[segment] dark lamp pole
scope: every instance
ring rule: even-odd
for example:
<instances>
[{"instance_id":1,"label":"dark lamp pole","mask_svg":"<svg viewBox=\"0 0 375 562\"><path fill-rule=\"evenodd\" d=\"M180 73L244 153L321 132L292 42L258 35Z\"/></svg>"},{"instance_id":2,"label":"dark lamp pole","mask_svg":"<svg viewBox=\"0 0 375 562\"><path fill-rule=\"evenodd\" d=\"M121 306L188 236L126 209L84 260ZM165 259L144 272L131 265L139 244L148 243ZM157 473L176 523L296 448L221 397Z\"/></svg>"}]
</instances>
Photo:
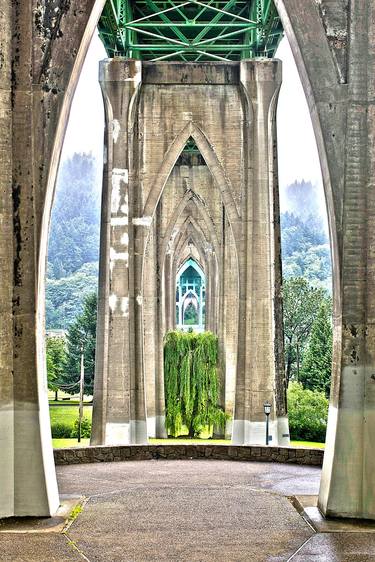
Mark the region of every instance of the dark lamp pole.
<instances>
[{"instance_id":1,"label":"dark lamp pole","mask_svg":"<svg viewBox=\"0 0 375 562\"><path fill-rule=\"evenodd\" d=\"M263 406L264 406L264 412L266 416L266 444L268 447L269 443L269 416L271 412L271 407L272 409L271 403L268 401L266 401Z\"/></svg>"}]
</instances>

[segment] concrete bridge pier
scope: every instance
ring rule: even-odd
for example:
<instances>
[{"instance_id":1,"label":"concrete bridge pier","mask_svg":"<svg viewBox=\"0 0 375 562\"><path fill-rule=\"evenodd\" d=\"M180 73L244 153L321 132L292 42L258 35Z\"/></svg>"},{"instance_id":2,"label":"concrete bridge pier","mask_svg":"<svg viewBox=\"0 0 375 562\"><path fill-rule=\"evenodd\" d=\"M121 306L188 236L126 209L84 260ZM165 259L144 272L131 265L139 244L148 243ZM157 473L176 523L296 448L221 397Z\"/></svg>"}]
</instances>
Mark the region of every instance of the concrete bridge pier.
<instances>
[{"instance_id":1,"label":"concrete bridge pier","mask_svg":"<svg viewBox=\"0 0 375 562\"><path fill-rule=\"evenodd\" d=\"M282 326L279 320L282 314L280 297L281 277L280 247L276 242L279 238L279 221L274 212L278 209L277 161L275 157L276 135L276 109L278 94L281 83L281 63L276 60L250 60L241 62L240 80L243 87L245 132L242 149L245 163L246 206L244 210L242 247L239 253L240 293L238 340L238 359L236 389L236 401L233 428L233 442L237 444L265 444L265 418L263 404L268 400L272 405L270 420L270 445L280 445L289 444L289 435L285 393L277 394L274 387L281 388L277 379L283 380L284 374L283 356L276 352L282 346L283 336Z\"/></svg>"},{"instance_id":2,"label":"concrete bridge pier","mask_svg":"<svg viewBox=\"0 0 375 562\"><path fill-rule=\"evenodd\" d=\"M54 514L60 505L54 466L49 414L45 355L44 286L48 231L57 169L71 101L89 43L105 1L83 0L79 10L71 3L0 0L0 267L1 273L0 296L0 518L16 516L49 516Z\"/></svg>"},{"instance_id":3,"label":"concrete bridge pier","mask_svg":"<svg viewBox=\"0 0 375 562\"><path fill-rule=\"evenodd\" d=\"M375 152L374 148L375 128L375 35L374 31L375 5L372 0L355 0L344 6L339 0L317 3L311 0L305 3L302 15L299 0L274 0L293 51L309 106L320 156L327 205L333 262L334 332L332 382L326 445L319 499L319 508L326 516L375 519L375 275L374 241L375 237Z\"/></svg>"},{"instance_id":4,"label":"concrete bridge pier","mask_svg":"<svg viewBox=\"0 0 375 562\"><path fill-rule=\"evenodd\" d=\"M103 195L99 291L98 362L97 360L94 392L92 444L142 443L147 441L142 354L142 332L139 297L140 293L139 281L142 267L136 251L139 233L137 218L137 198L129 171L133 147L132 138L127 125L131 117L131 107L141 80L141 63L133 60L123 61L119 64L103 62L100 67L100 79L106 111L107 127L105 143L106 162Z\"/></svg>"},{"instance_id":5,"label":"concrete bridge pier","mask_svg":"<svg viewBox=\"0 0 375 562\"><path fill-rule=\"evenodd\" d=\"M272 403L270 434L273 444L287 444L289 440L284 393L278 391L283 387L282 332L280 289L281 271L279 237L277 169L275 151L275 111L281 79L280 61L266 59L224 63L153 63L117 58L101 62L101 81L106 108L107 128L107 159L104 182L96 375L95 379L92 444L139 443L147 439L146 417L149 435L163 435L164 406L162 337L166 329L174 326L176 273L189 256L196 256L206 273L206 327L218 334L221 346L227 346L222 356L222 405L230 413L234 412L233 439L236 444L262 444L265 440L264 400ZM184 152L189 139L194 141L200 156Z\"/></svg>"}]
</instances>

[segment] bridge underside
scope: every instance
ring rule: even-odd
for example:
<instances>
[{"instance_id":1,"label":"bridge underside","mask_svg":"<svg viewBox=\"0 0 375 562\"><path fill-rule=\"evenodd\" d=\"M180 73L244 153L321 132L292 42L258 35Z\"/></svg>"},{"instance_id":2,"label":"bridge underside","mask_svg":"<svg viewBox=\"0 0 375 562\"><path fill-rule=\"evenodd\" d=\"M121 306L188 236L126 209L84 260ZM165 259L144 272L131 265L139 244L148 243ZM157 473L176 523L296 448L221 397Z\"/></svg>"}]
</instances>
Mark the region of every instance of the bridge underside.
<instances>
[{"instance_id":1,"label":"bridge underside","mask_svg":"<svg viewBox=\"0 0 375 562\"><path fill-rule=\"evenodd\" d=\"M224 65L238 64L250 70L249 57L271 57L280 36L278 18L267 19L274 8L268 1L243 2L121 2L114 0L53 0L0 0L0 257L2 276L0 291L0 516L23 515L51 515L59 504L50 439L44 353L44 278L48 230L58 161L72 97L88 45L101 14L100 31L115 68L118 55L128 59L128 65L147 65L162 57L200 65L219 56ZM295 56L315 129L324 180L334 265L334 343L333 380L325 457L319 504L326 515L375 519L375 285L374 281L375 199L375 111L375 5L373 0L354 0L349 3L338 0L305 0L301 11L301 0L273 0ZM213 177L224 169L222 186L236 178L239 170L231 170L240 146L231 138L240 125L227 124L226 112L236 112L254 99L253 80L241 79L241 103L230 104L231 96L224 97L214 117L221 127L219 136L208 134L218 162L208 166ZM114 181L122 182L128 169L130 186L141 180L129 174L138 171L125 159L129 157L126 127L118 132L125 152L116 156L113 141L113 162L120 162L120 172ZM199 136L197 108L189 107L189 93L178 114L179 124L191 127L190 136ZM130 280L139 280L139 256L143 255L145 239L142 222L133 224L134 242L140 249ZM131 219L153 216L158 200L153 198L148 208L145 199L136 201ZM249 239L242 236L239 220L236 235L238 264L249 259ZM116 301L115 311L121 323L125 317L126 301ZM243 199L234 197L234 203L225 206L234 233L229 210L243 205ZM145 424L146 417L140 401L134 419ZM248 349L243 341L238 346L238 361L243 362ZM145 73L142 78L143 96L155 87L152 81L145 83ZM160 141L158 166L165 158L167 150ZM251 287L242 287L239 299L245 302ZM137 71L129 76L128 88L134 88ZM252 193L248 183L238 181L244 193ZM170 88L170 79L159 87L159 95ZM130 390L140 392L134 376L130 381ZM239 407L245 414L238 420L246 422L246 399ZM147 145L148 136L138 139L137 148ZM245 115L243 131L251 125L251 116ZM171 142L179 131L165 130ZM245 384L244 395L249 404L250 391ZM224 148L222 132L228 136L228 147ZM255 116L262 108L252 101ZM256 126L264 128L265 123L259 118ZM237 376L237 387L245 381ZM140 214L144 204L148 213ZM244 161L236 160L242 170ZM201 21L193 24L199 13ZM143 132L157 134L157 129ZM247 331L237 333L242 339Z\"/></svg>"},{"instance_id":2,"label":"bridge underside","mask_svg":"<svg viewBox=\"0 0 375 562\"><path fill-rule=\"evenodd\" d=\"M273 0L226 0L202 2L198 0L171 0L167 1L153 0L108 0L99 21L99 32L109 57L121 56L131 58L156 61L161 60L200 61L218 60L225 61L263 57L272 58L282 36L282 26Z\"/></svg>"}]
</instances>

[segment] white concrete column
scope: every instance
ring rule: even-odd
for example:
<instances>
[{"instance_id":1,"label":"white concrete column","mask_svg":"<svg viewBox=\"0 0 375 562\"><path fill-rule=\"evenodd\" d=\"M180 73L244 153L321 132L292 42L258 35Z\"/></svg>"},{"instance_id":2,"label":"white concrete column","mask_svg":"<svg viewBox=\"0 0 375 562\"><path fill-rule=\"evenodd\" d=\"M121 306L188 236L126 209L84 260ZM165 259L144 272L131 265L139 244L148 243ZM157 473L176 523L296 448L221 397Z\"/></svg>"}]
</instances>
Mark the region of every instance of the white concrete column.
<instances>
[{"instance_id":1,"label":"white concrete column","mask_svg":"<svg viewBox=\"0 0 375 562\"><path fill-rule=\"evenodd\" d=\"M104 184L104 198L101 241L101 274L99 284L98 350L94 392L92 444L115 444L142 443L147 441L147 434L143 372L141 356L142 352L141 321L142 296L139 292L139 283L140 266L135 249L142 235L139 230L144 224L138 219L130 165L130 146L132 142L132 132L128 129L130 117L129 113L136 90L141 80L141 62L119 58L103 61L100 66L100 81L106 108L107 130L107 169Z\"/></svg>"},{"instance_id":2,"label":"white concrete column","mask_svg":"<svg viewBox=\"0 0 375 562\"><path fill-rule=\"evenodd\" d=\"M275 371L275 355L276 339L281 336L275 331L275 316L283 311L275 311L275 269L281 266L279 256L275 255L275 234L273 208L275 194L274 183L277 177L277 172L274 168L274 158L275 108L281 81L281 61L265 59L241 61L241 80L249 106L248 111L253 121L247 125L245 143L248 151L246 155L247 169L247 217L244 226L244 274L240 276L240 303L239 346L236 391L235 415L233 427L233 442L237 444L265 444L266 426L263 405L266 400L272 404L272 411L270 417L270 444L289 443L289 433L284 419L278 419L275 389L276 377L281 374ZM279 425L284 426L280 432Z\"/></svg>"}]
</instances>

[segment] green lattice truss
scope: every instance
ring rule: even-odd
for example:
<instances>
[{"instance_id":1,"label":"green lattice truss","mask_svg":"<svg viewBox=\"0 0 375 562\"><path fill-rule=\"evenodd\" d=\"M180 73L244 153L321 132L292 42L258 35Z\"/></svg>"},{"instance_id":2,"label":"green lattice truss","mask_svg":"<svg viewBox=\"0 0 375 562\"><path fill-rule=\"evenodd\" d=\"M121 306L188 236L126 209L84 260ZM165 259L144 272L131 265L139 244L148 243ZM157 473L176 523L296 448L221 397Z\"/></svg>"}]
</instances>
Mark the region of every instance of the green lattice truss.
<instances>
[{"instance_id":1,"label":"green lattice truss","mask_svg":"<svg viewBox=\"0 0 375 562\"><path fill-rule=\"evenodd\" d=\"M110 57L121 56L146 60L176 60L193 61L222 60L226 61L258 57L273 57L282 35L282 27L273 0L225 1L171 0L167 1L145 0L107 0L99 24L100 36Z\"/></svg>"}]
</instances>

